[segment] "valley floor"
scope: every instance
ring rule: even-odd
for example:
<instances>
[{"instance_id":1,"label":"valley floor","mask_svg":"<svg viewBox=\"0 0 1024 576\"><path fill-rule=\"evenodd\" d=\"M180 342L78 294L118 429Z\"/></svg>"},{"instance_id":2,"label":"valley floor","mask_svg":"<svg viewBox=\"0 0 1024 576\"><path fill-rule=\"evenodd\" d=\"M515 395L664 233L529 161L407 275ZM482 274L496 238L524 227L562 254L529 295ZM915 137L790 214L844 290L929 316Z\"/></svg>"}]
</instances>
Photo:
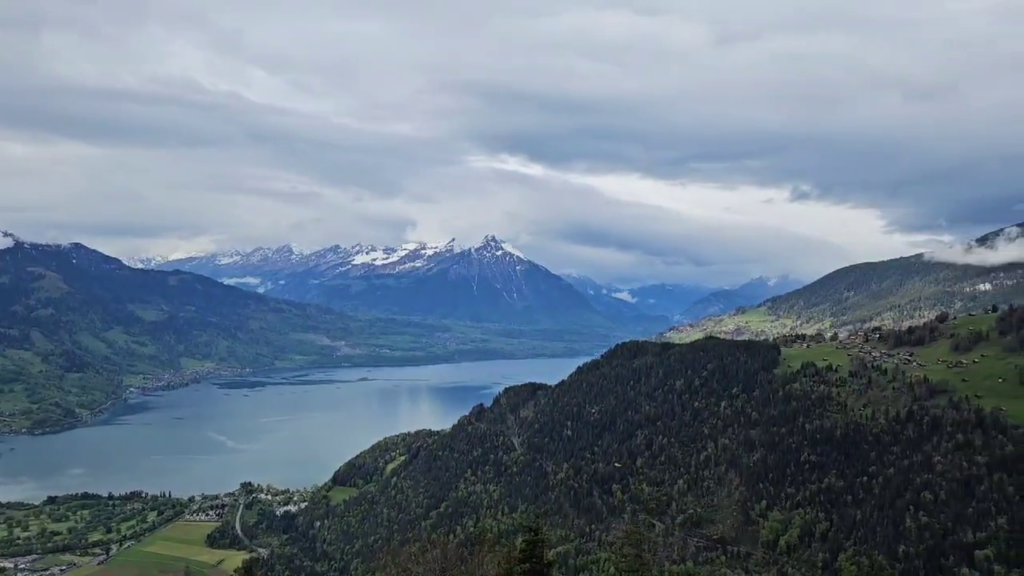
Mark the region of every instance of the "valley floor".
<instances>
[{"instance_id":1,"label":"valley floor","mask_svg":"<svg viewBox=\"0 0 1024 576\"><path fill-rule=\"evenodd\" d=\"M215 522L184 522L175 523L158 531L135 545L126 548L115 554L103 564L89 564L69 572L69 576L165 576L190 574L194 576L226 576L232 573L249 554L248 552L228 550L216 550L206 546L205 537L219 524Z\"/></svg>"}]
</instances>

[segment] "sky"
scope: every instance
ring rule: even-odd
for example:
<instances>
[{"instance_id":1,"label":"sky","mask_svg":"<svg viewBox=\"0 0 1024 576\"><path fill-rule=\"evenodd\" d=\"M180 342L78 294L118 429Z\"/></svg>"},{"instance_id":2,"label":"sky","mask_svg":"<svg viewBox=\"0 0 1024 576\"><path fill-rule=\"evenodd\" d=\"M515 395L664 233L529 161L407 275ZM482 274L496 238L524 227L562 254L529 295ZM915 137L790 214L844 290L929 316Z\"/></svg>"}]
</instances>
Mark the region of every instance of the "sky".
<instances>
[{"instance_id":1,"label":"sky","mask_svg":"<svg viewBox=\"0 0 1024 576\"><path fill-rule=\"evenodd\" d=\"M457 239L468 244L492 232L555 271L580 273L624 284L658 281L730 284L761 274L789 274L809 280L847 264L920 252L1024 220L1024 2L992 0L776 0L637 0L407 1L281 0L38 0L0 4L0 228L40 241L80 241L117 256L164 254L294 243L305 246Z\"/></svg>"}]
</instances>

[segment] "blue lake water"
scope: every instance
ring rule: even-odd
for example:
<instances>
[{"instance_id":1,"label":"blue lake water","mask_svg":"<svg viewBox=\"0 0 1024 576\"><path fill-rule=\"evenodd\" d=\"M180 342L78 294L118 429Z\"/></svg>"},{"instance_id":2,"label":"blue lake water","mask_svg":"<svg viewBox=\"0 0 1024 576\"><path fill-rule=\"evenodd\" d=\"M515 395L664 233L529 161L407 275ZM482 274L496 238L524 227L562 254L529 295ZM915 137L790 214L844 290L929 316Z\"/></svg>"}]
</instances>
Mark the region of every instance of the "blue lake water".
<instances>
[{"instance_id":1,"label":"blue lake water","mask_svg":"<svg viewBox=\"0 0 1024 576\"><path fill-rule=\"evenodd\" d=\"M492 361L396 368L353 368L284 372L210 381L183 389L138 398L97 424L55 435L0 438L0 501L41 499L47 495L81 491L116 492L138 489L154 492L167 490L180 495L221 492L232 489L244 480L298 488L325 481L341 463L383 437L407 430L447 427L477 403L487 403L505 386L530 381L556 383L589 358Z\"/></svg>"}]
</instances>

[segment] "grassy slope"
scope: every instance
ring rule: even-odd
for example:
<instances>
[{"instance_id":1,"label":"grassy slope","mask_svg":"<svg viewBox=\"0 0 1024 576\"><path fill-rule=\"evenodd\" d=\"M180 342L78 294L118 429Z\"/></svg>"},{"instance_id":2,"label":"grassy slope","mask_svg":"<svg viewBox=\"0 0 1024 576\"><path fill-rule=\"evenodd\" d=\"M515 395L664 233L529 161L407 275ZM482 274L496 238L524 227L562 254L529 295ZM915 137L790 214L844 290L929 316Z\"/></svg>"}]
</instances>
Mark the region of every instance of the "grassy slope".
<instances>
[{"instance_id":1,"label":"grassy slope","mask_svg":"<svg viewBox=\"0 0 1024 576\"><path fill-rule=\"evenodd\" d=\"M980 405L992 408L1004 408L1009 418L1024 424L1024 387L1017 382L1017 368L1024 365L1024 356L1010 354L1004 351L996 338L991 341L981 343L968 354L957 354L950 351L948 340L943 339L924 346L896 348L894 352L913 351L917 359L926 364L925 367L906 367L910 372L923 374L935 381L946 381L959 393L972 395ZM806 361L820 364L849 364L848 350L839 349L834 343L813 344L810 348L792 347L784 348L782 367L797 367ZM974 317L962 317L957 320L959 330L967 330L970 326L977 330L992 329L995 315L987 314ZM961 359L967 361L967 367L947 368L948 361ZM947 363L940 363L938 359L946 359Z\"/></svg>"},{"instance_id":2,"label":"grassy slope","mask_svg":"<svg viewBox=\"0 0 1024 576\"><path fill-rule=\"evenodd\" d=\"M770 338L788 333L807 331L825 330L828 326L827 321L810 324L792 318L777 316L764 307L755 307L724 315L707 318L696 324L679 327L664 334L665 339L672 342L681 343L694 341L708 335L730 338Z\"/></svg>"},{"instance_id":3,"label":"grassy slope","mask_svg":"<svg viewBox=\"0 0 1024 576\"><path fill-rule=\"evenodd\" d=\"M788 333L810 333L816 331L853 329L870 325L893 327L917 324L944 310L953 314L963 314L992 304L1024 301L1024 264L1013 264L996 267L958 265L931 261L920 255L882 261L861 263L838 269L801 288L767 300L753 309L710 318L691 324L678 326L662 334L665 340L680 342L691 341L705 335L733 338L769 338Z\"/></svg>"}]
</instances>

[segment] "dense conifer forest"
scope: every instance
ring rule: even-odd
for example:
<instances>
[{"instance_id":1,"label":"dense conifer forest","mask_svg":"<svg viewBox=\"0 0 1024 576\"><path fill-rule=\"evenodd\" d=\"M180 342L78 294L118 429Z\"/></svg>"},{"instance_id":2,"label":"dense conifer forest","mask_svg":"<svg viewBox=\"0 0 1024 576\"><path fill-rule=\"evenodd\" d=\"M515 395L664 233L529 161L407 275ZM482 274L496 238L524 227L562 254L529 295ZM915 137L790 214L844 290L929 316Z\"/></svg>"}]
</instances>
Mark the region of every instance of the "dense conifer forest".
<instances>
[{"instance_id":1,"label":"dense conifer forest","mask_svg":"<svg viewBox=\"0 0 1024 576\"><path fill-rule=\"evenodd\" d=\"M264 517L246 529L275 544L268 556L251 560L239 570L244 574L303 576L319 574L765 574L1021 574L1024 567L1023 432L998 413L974 405L965 397L951 396L941 403L930 402L928 379L857 360L845 368L808 364L780 373L777 344L708 338L687 345L628 341L583 365L559 385L526 384L505 389L488 408L480 404L446 432L409 434L383 441L344 465L304 511ZM351 491L346 499L331 498L331 489Z\"/></svg>"}]
</instances>

